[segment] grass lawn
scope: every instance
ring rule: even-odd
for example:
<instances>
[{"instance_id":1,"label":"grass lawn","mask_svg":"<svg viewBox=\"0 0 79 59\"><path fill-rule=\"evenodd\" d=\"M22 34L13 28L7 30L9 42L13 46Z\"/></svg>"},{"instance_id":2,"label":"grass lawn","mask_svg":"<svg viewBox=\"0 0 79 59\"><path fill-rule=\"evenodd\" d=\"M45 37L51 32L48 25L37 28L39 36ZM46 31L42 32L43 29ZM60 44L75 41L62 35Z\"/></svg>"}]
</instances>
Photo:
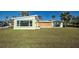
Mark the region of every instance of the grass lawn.
<instances>
[{"instance_id":1,"label":"grass lawn","mask_svg":"<svg viewBox=\"0 0 79 59\"><path fill-rule=\"evenodd\" d=\"M32 47L37 48L49 48L47 47L51 48L56 47L62 48L60 47L64 47L67 48L65 47L72 48L77 47L75 48L79 47L79 28L53 28L51 29L46 29L32 30L17 30L7 29L1 30L0 28L0 47L3 48L9 48L7 47L16 48L27 48L25 47L30 48Z\"/></svg>"}]
</instances>

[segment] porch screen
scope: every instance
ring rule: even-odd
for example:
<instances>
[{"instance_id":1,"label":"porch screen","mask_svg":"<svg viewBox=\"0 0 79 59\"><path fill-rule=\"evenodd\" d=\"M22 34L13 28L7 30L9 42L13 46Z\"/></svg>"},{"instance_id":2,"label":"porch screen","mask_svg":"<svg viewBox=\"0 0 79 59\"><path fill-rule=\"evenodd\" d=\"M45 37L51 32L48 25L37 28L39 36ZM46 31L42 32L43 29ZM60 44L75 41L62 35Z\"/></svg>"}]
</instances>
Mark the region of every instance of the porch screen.
<instances>
[{"instance_id":1,"label":"porch screen","mask_svg":"<svg viewBox=\"0 0 79 59\"><path fill-rule=\"evenodd\" d=\"M28 21L25 20L23 21L17 21L17 26L32 26L32 21L30 20L26 20Z\"/></svg>"},{"instance_id":2,"label":"porch screen","mask_svg":"<svg viewBox=\"0 0 79 59\"><path fill-rule=\"evenodd\" d=\"M20 21L20 26L29 26L29 21Z\"/></svg>"}]
</instances>

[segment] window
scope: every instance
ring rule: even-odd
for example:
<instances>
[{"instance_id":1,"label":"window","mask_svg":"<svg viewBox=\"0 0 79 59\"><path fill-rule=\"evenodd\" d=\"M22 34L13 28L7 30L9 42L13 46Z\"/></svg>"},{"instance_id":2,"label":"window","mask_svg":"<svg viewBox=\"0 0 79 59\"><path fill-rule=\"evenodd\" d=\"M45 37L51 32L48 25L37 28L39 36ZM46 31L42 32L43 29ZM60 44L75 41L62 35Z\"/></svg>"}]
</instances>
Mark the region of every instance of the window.
<instances>
[{"instance_id":1,"label":"window","mask_svg":"<svg viewBox=\"0 0 79 59\"><path fill-rule=\"evenodd\" d=\"M32 26L32 20L24 20L22 21L17 21L17 26Z\"/></svg>"},{"instance_id":2,"label":"window","mask_svg":"<svg viewBox=\"0 0 79 59\"><path fill-rule=\"evenodd\" d=\"M17 21L17 26L19 26L19 21Z\"/></svg>"},{"instance_id":3,"label":"window","mask_svg":"<svg viewBox=\"0 0 79 59\"><path fill-rule=\"evenodd\" d=\"M30 19L30 26L32 26L32 21Z\"/></svg>"},{"instance_id":4,"label":"window","mask_svg":"<svg viewBox=\"0 0 79 59\"><path fill-rule=\"evenodd\" d=\"M20 26L29 26L29 21L20 21Z\"/></svg>"}]
</instances>

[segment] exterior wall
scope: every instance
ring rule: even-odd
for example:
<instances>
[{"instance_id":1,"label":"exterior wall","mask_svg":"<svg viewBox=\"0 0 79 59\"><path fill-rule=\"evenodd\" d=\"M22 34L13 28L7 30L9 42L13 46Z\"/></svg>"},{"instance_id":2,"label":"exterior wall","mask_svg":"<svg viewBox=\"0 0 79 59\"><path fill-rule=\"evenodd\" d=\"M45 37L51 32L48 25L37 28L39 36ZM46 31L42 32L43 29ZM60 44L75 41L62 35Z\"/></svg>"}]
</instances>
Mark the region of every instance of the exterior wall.
<instances>
[{"instance_id":1,"label":"exterior wall","mask_svg":"<svg viewBox=\"0 0 79 59\"><path fill-rule=\"evenodd\" d=\"M52 23L50 22L38 22L37 21L38 27L43 28L52 28Z\"/></svg>"}]
</instances>

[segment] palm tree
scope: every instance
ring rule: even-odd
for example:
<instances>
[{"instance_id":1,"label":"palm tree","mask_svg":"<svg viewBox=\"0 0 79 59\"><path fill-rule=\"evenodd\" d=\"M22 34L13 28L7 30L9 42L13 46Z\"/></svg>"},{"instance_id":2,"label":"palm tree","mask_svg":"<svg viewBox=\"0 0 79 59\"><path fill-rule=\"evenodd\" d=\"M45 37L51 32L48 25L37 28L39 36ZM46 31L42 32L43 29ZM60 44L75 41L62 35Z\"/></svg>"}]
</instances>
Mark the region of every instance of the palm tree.
<instances>
[{"instance_id":1,"label":"palm tree","mask_svg":"<svg viewBox=\"0 0 79 59\"><path fill-rule=\"evenodd\" d=\"M24 16L29 16L29 11L21 11L21 15Z\"/></svg>"},{"instance_id":2,"label":"palm tree","mask_svg":"<svg viewBox=\"0 0 79 59\"><path fill-rule=\"evenodd\" d=\"M52 15L52 20L55 20L55 15Z\"/></svg>"},{"instance_id":3,"label":"palm tree","mask_svg":"<svg viewBox=\"0 0 79 59\"><path fill-rule=\"evenodd\" d=\"M8 26L8 22L9 18L8 16L4 16L4 19L2 25L4 26Z\"/></svg>"},{"instance_id":4,"label":"palm tree","mask_svg":"<svg viewBox=\"0 0 79 59\"><path fill-rule=\"evenodd\" d=\"M7 16L6 16L4 21L8 24L9 17Z\"/></svg>"},{"instance_id":5,"label":"palm tree","mask_svg":"<svg viewBox=\"0 0 79 59\"><path fill-rule=\"evenodd\" d=\"M11 25L14 25L14 21L16 17L17 16L12 16L13 19L11 19Z\"/></svg>"},{"instance_id":6,"label":"palm tree","mask_svg":"<svg viewBox=\"0 0 79 59\"><path fill-rule=\"evenodd\" d=\"M65 28L67 24L70 20L71 18L70 12L62 12L60 18L61 16L62 23L63 21Z\"/></svg>"}]
</instances>

